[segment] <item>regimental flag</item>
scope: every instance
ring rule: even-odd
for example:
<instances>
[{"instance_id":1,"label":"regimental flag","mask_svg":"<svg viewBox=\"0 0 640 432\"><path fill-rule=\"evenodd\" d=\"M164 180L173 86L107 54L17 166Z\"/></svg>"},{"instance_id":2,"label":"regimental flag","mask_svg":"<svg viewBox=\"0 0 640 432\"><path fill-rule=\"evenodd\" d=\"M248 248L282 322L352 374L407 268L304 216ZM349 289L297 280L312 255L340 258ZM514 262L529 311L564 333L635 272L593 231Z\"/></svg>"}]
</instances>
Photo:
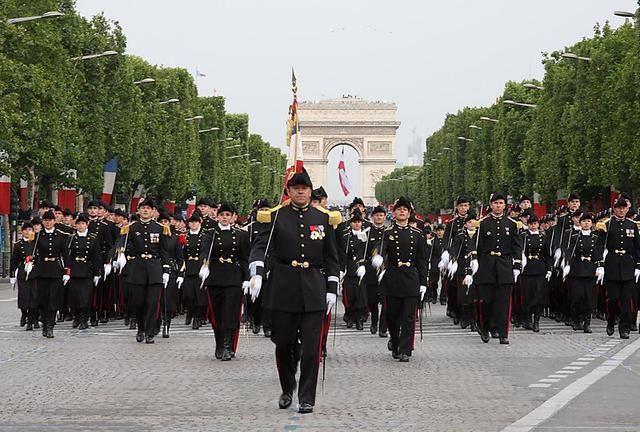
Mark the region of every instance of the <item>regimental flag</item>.
<instances>
[{"instance_id":1,"label":"regimental flag","mask_svg":"<svg viewBox=\"0 0 640 432\"><path fill-rule=\"evenodd\" d=\"M303 169L303 161L302 140L297 109L297 82L294 70L292 68L292 85L293 101L289 109L289 117L287 123L287 128L286 143L289 149L288 163L284 178L284 186L287 182L295 173L301 173ZM286 192L283 192L282 201L287 199Z\"/></svg>"},{"instance_id":2,"label":"regimental flag","mask_svg":"<svg viewBox=\"0 0 640 432\"><path fill-rule=\"evenodd\" d=\"M134 192L130 205L130 212L132 213L136 213L139 202L145 193L146 193L144 185L140 184L138 184L135 191Z\"/></svg>"},{"instance_id":3,"label":"regimental flag","mask_svg":"<svg viewBox=\"0 0 640 432\"><path fill-rule=\"evenodd\" d=\"M339 180L341 188L345 196L348 196L351 188L351 184L347 174L344 159L344 146L341 153L341 158L339 162L338 167Z\"/></svg>"},{"instance_id":4,"label":"regimental flag","mask_svg":"<svg viewBox=\"0 0 640 432\"><path fill-rule=\"evenodd\" d=\"M105 164L104 175L103 189L101 199L103 201L107 204L111 204L112 196L114 188L116 176L118 165L116 156Z\"/></svg>"}]
</instances>

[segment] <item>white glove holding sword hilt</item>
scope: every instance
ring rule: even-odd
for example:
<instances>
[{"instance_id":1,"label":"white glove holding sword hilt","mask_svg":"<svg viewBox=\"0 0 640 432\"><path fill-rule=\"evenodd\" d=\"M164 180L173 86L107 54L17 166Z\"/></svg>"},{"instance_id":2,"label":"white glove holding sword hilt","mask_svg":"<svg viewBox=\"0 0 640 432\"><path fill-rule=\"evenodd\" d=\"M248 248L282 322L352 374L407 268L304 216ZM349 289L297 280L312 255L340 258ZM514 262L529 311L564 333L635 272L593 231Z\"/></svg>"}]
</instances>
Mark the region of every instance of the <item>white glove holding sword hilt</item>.
<instances>
[{"instance_id":1,"label":"white glove holding sword hilt","mask_svg":"<svg viewBox=\"0 0 640 432\"><path fill-rule=\"evenodd\" d=\"M255 302L259 295L261 290L262 284L263 279L261 275L253 275L249 281L250 285L249 292L251 296L252 301Z\"/></svg>"}]
</instances>

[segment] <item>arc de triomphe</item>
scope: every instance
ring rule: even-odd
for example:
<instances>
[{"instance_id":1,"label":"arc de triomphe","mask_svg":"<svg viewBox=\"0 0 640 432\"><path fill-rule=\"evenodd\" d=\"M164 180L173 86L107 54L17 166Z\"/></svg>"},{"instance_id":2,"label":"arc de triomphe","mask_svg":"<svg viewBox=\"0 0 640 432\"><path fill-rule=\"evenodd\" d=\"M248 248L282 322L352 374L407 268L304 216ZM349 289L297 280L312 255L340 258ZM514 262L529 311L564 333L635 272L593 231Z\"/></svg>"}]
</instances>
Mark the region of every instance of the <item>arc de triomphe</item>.
<instances>
[{"instance_id":1,"label":"arc de triomphe","mask_svg":"<svg viewBox=\"0 0 640 432\"><path fill-rule=\"evenodd\" d=\"M298 109L303 149L304 164L315 186L327 185L327 165L329 152L338 145L348 145L355 149L359 155L361 196L367 205L375 204L375 184L385 175L393 171L396 165L395 149L396 143L396 132L401 123L396 118L397 107L394 103L372 102L353 97L345 97L315 102L300 102ZM337 177L337 166L334 173Z\"/></svg>"}]
</instances>

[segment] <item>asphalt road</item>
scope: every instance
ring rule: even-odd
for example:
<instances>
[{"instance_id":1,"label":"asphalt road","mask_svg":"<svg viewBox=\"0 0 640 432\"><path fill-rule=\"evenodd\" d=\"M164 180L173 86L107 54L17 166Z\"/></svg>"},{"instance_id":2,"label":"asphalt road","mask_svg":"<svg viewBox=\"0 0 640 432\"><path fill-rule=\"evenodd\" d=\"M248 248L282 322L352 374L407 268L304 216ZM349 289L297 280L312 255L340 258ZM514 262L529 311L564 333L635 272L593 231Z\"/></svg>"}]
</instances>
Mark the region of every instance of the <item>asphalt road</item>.
<instances>
[{"instance_id":1,"label":"asphalt road","mask_svg":"<svg viewBox=\"0 0 640 432\"><path fill-rule=\"evenodd\" d=\"M444 315L444 307L434 304L425 316L423 341L416 340L416 349L410 363L397 363L386 349L386 340L362 330L347 329L341 319L330 335L325 383L320 385L314 414L304 415L276 408L279 391L272 343L262 336L242 335L236 359L225 363L213 359L213 335L210 329L192 330L178 320L169 339L157 338L154 345L135 343L135 334L118 321L83 331L73 330L68 322L56 326L54 339L46 340L39 331L27 332L19 326L14 292L6 283L0 286L0 432L59 430L123 431L262 430L267 431L328 430L477 431L640 431L640 339L636 333L628 341L606 336L603 323L596 320L593 334L574 333L569 327L543 319L539 335L519 329L512 330L510 346L499 345L495 340L483 345L478 335L454 326Z\"/></svg>"}]
</instances>

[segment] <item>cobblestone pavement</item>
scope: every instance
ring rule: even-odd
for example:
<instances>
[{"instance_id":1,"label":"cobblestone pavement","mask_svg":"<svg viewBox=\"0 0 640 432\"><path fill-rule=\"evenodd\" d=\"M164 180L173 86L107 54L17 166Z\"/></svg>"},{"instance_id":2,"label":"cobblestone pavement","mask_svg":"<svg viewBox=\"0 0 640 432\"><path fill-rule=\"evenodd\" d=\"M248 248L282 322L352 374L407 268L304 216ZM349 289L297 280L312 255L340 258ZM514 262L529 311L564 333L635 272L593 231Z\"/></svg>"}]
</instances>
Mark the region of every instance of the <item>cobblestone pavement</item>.
<instances>
[{"instance_id":1,"label":"cobblestone pavement","mask_svg":"<svg viewBox=\"0 0 640 432\"><path fill-rule=\"evenodd\" d=\"M315 413L302 416L293 410L277 410L279 392L272 343L262 336L243 335L236 359L225 363L213 359L213 335L210 329L190 330L178 318L170 339L157 338L154 345L135 343L135 334L118 321L84 331L73 330L68 322L56 326L54 340L43 339L39 331L27 332L16 324L19 317L12 290L5 284L0 285L0 431L63 430L121 431L262 430L269 431L324 430L359 430L497 431L509 426L576 381L588 375L638 339L637 333L628 342L606 336L602 322L595 322L593 334L575 333L563 325L543 319L540 335L518 329L512 331L510 346L501 346L494 340L484 345L476 334L455 326L444 316L444 307L434 304L424 317L424 340L418 341L411 362L401 364L391 358L385 340L364 330L347 329L339 318L335 339L331 331L324 386L319 384ZM618 368L537 426L539 430L575 430L574 425L612 430L640 430L640 417L636 402L640 396L640 358L636 351ZM609 399L616 409L607 409Z\"/></svg>"}]
</instances>

